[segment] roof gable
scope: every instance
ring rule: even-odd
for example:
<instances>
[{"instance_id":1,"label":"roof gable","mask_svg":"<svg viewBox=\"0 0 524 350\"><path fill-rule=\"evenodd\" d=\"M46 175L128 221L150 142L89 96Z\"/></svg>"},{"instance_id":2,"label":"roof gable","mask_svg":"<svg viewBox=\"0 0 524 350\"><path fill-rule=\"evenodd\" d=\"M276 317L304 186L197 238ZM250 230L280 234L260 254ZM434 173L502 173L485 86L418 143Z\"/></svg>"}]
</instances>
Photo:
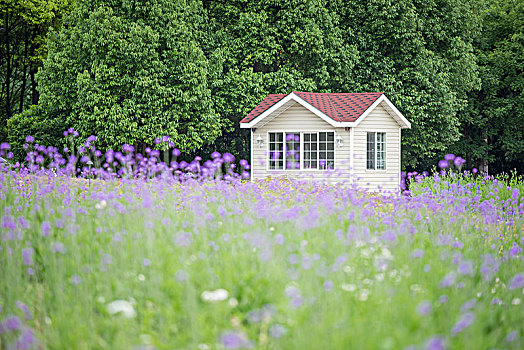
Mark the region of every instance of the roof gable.
<instances>
[{"instance_id":1,"label":"roof gable","mask_svg":"<svg viewBox=\"0 0 524 350\"><path fill-rule=\"evenodd\" d=\"M336 122L354 122L384 93L320 93L294 92L292 93L319 111ZM262 114L271 107L289 95L286 94L270 94L245 117L241 121L241 123L247 123L253 120Z\"/></svg>"}]
</instances>

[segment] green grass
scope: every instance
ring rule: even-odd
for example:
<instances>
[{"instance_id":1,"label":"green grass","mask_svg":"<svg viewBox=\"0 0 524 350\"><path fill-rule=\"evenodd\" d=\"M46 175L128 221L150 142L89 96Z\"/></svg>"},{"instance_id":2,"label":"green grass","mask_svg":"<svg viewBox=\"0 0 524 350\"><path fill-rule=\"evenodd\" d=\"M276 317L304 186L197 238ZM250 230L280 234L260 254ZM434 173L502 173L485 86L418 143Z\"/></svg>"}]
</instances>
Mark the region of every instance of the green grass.
<instances>
[{"instance_id":1,"label":"green grass","mask_svg":"<svg viewBox=\"0 0 524 350\"><path fill-rule=\"evenodd\" d=\"M162 349L224 349L221 337L227 332L236 332L246 339L240 344L258 349L402 349L410 345L423 347L433 337L441 337L450 349L516 349L524 346L524 304L512 305L524 298L522 288L508 290L509 283L516 274L524 272L521 253L510 257L509 251L515 243L522 247L522 215L512 215L510 224L498 220L495 214L487 217L469 201L469 211L464 210L459 198L471 198L465 193L452 203L441 198L431 199L421 193L411 198L372 197L332 187L274 181L261 184L241 183L184 184L120 181L87 183L66 178L21 178L3 175L0 208L3 222L16 221L16 229L2 228L0 291L0 320L15 314L32 330L39 343L33 348L66 349L132 349L147 345ZM475 321L455 336L451 330L466 310L460 310L463 304L474 298ZM465 261L471 261L475 270L470 274L459 275L452 287L440 288L441 280ZM108 312L108 304L116 300L127 300L137 314L130 318ZM486 253L492 256L501 264L491 279L484 279L481 269ZM223 301L205 302L202 292L226 289L229 296ZM0 349L8 348L22 332L14 331L0 334ZM430 301L433 310L423 317L416 310L421 301ZM33 264L24 265L22 248L34 248ZM250 321L253 310L272 309L258 322ZM270 330L276 325L284 326L285 334L278 338L271 337ZM28 320L15 302L24 302L33 316ZM64 244L65 253L53 253L56 243ZM484 192L493 190L476 178L475 182ZM513 330L519 334L516 340L509 342L505 339ZM42 222L50 223L49 236L43 235ZM504 305L491 305L493 298L499 298ZM418 259L412 256L418 248L424 255ZM82 279L79 284L72 283L75 275ZM448 297L447 303L438 302L443 295ZM35 271L28 275L28 266Z\"/></svg>"}]
</instances>

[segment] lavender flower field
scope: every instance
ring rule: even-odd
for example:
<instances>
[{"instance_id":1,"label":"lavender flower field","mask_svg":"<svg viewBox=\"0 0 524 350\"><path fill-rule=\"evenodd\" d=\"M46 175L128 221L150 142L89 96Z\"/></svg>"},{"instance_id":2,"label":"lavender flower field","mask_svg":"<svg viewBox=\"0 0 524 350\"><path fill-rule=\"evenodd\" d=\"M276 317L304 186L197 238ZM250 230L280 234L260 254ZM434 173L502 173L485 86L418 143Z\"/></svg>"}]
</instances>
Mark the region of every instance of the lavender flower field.
<instances>
[{"instance_id":1,"label":"lavender flower field","mask_svg":"<svg viewBox=\"0 0 524 350\"><path fill-rule=\"evenodd\" d=\"M519 349L524 347L524 266L523 262L524 194L521 182L510 182L482 176L460 176L460 181L447 175L413 179L411 196L371 195L346 186L334 186L290 179L274 179L253 183L245 180L249 164L240 161L233 170L233 156L213 154L213 160L200 164L200 157L191 163L161 163L162 152L148 150L147 157L134 158L131 145L118 152L90 154L96 161L92 169L81 156L61 157L56 149L30 145L27 167L4 163L0 175L0 288L0 349L409 349ZM4 158L10 146L1 145Z\"/></svg>"}]
</instances>

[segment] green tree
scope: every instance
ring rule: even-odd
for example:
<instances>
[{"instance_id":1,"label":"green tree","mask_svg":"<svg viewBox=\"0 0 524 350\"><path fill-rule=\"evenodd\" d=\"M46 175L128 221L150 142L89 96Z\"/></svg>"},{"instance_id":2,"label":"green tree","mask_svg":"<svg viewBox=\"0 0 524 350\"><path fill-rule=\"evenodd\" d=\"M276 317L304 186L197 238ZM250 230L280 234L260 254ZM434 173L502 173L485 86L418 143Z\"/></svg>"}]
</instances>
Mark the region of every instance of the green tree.
<instances>
[{"instance_id":1,"label":"green tree","mask_svg":"<svg viewBox=\"0 0 524 350\"><path fill-rule=\"evenodd\" d=\"M243 158L249 158L249 131L239 129L239 121L269 93L288 93L292 91L317 91L330 92L332 83L344 72L350 69L353 61L349 57L351 53L343 42L341 29L337 26L338 17L326 8L327 2L315 0L299 1L292 0L250 1L234 0L212 1L204 0L203 4L209 18L208 31L209 38L205 41L204 50L217 67L212 86L212 94L215 107L229 120L227 132L214 144L199 151L204 154L212 150L229 151Z\"/></svg>"},{"instance_id":2,"label":"green tree","mask_svg":"<svg viewBox=\"0 0 524 350\"><path fill-rule=\"evenodd\" d=\"M46 48L44 43L46 35L50 28L59 28L62 16L71 9L72 0L34 0L30 1L14 0L0 0L0 34L2 38L0 45L0 89L0 142L5 141L7 136L6 124L8 119L31 105L38 103L39 96L35 76L38 69L41 65L46 53Z\"/></svg>"},{"instance_id":3,"label":"green tree","mask_svg":"<svg viewBox=\"0 0 524 350\"><path fill-rule=\"evenodd\" d=\"M483 34L475 43L476 51L479 61L482 84L481 90L470 95L470 109L462 125L463 132L465 137L458 141L453 148L456 152L466 154L469 165L479 167L484 171L497 172L508 171L516 167L520 172L524 172L524 166L522 162L524 158L524 78L523 74L524 60L524 0L494 0L489 2L482 14Z\"/></svg>"},{"instance_id":4,"label":"green tree","mask_svg":"<svg viewBox=\"0 0 524 350\"><path fill-rule=\"evenodd\" d=\"M213 141L221 132L222 122L219 114L213 109L208 81L209 63L199 45L198 38L193 29L201 21L202 9L197 2L190 1L152 0L145 1L91 0L78 3L74 11L64 19L64 29L49 34L47 43L49 51L42 70L38 74L41 108L34 113L47 113L54 118L61 118L63 130L73 126L82 136L97 135L101 146L117 148L126 143L136 145L141 151L148 145L152 145L155 137L167 135L183 151L191 150Z\"/></svg>"},{"instance_id":5,"label":"green tree","mask_svg":"<svg viewBox=\"0 0 524 350\"><path fill-rule=\"evenodd\" d=\"M468 107L467 94L479 87L478 69L473 49L473 40L479 35L480 27L478 2L457 0L432 1L404 0L397 1L381 0L343 0L330 2L332 10L339 14L346 44L356 52L352 69L346 72L344 77L338 79L337 90L358 92L373 91L384 91L399 109L412 123L413 129L403 132L403 166L427 168L434 164L431 159L461 137L459 128L463 112Z\"/></svg>"}]
</instances>

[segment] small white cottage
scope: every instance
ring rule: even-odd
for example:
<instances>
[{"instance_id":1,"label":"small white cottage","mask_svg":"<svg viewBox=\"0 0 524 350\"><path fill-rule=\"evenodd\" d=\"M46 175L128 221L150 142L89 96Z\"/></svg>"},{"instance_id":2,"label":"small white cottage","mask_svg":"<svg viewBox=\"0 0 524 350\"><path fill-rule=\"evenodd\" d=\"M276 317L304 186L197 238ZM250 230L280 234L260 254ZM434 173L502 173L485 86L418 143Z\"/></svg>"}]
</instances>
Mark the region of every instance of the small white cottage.
<instances>
[{"instance_id":1,"label":"small white cottage","mask_svg":"<svg viewBox=\"0 0 524 350\"><path fill-rule=\"evenodd\" d=\"M251 154L252 180L261 179L270 176L308 177L333 183L345 182L370 191L399 191L401 162L401 129L411 128L410 122L406 119L383 93L321 93L293 92L289 94L270 94L244 118L240 122L241 128L251 128Z\"/></svg>"}]
</instances>

